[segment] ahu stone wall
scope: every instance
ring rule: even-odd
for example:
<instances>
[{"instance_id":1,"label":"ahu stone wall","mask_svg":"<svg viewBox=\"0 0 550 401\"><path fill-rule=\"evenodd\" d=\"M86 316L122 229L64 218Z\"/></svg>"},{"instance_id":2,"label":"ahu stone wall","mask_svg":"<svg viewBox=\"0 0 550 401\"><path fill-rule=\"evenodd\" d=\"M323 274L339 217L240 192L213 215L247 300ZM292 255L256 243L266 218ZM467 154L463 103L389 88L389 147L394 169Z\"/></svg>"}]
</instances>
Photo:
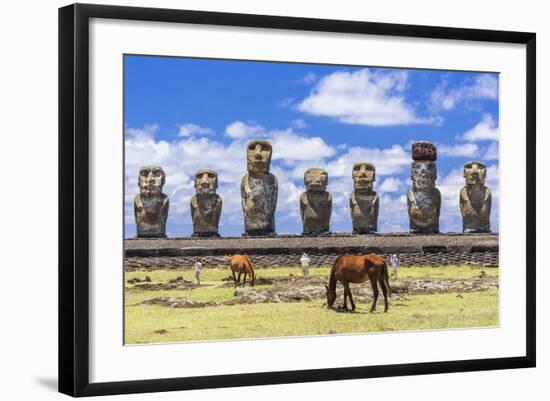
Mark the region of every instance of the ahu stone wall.
<instances>
[{"instance_id":1,"label":"ahu stone wall","mask_svg":"<svg viewBox=\"0 0 550 401\"><path fill-rule=\"evenodd\" d=\"M231 255L238 253L247 253L255 267L267 267L299 266L301 254L308 253L311 267L332 265L338 256L344 254L359 254L373 252L384 256L389 262L389 256L394 253L398 254L401 266L425 266L468 265L494 267L499 266L498 234L463 234L453 233L429 235L398 234L361 235L337 234L322 236L289 236L242 238L243 237L196 239L189 238L171 239L130 239L125 241L125 270L150 269L174 269L191 268L199 258L205 267L228 267Z\"/></svg>"}]
</instances>

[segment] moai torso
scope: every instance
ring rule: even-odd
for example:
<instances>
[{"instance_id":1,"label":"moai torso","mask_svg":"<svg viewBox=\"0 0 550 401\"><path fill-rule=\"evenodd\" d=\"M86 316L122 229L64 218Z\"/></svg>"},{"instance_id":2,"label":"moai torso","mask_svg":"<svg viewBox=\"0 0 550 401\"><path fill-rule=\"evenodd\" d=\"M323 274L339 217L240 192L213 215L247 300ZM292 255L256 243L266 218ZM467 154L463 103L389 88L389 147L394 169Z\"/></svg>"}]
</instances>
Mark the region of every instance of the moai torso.
<instances>
[{"instance_id":1,"label":"moai torso","mask_svg":"<svg viewBox=\"0 0 550 401\"><path fill-rule=\"evenodd\" d=\"M412 186L407 195L408 212L410 221L410 233L439 233L439 220L441 205L441 194L434 184L437 178L436 159L436 149L434 145L428 142L418 142L413 145L413 160L411 168L411 174Z\"/></svg>"},{"instance_id":2,"label":"moai torso","mask_svg":"<svg viewBox=\"0 0 550 401\"><path fill-rule=\"evenodd\" d=\"M141 192L134 199L134 210L137 229L137 237L143 238L152 237L166 237L166 223L168 215L169 205L169 197L162 192L162 188L165 182L165 174L162 168L158 167L142 167L139 174L138 183Z\"/></svg>"},{"instance_id":3,"label":"moai torso","mask_svg":"<svg viewBox=\"0 0 550 401\"><path fill-rule=\"evenodd\" d=\"M460 191L459 199L461 212L463 220L463 232L468 233L477 233L490 232L490 217L492 197L490 189L484 185L486 176L486 167L484 163L480 162L469 162L464 165L464 174L466 185Z\"/></svg>"},{"instance_id":4,"label":"moai torso","mask_svg":"<svg viewBox=\"0 0 550 401\"><path fill-rule=\"evenodd\" d=\"M377 193L372 190L375 179L375 167L370 163L355 163L352 172L352 176L355 190L350 197L350 211L353 229L353 233L358 234L364 234L378 231L377 225L379 206L379 199Z\"/></svg>"},{"instance_id":5,"label":"moai torso","mask_svg":"<svg viewBox=\"0 0 550 401\"><path fill-rule=\"evenodd\" d=\"M191 199L190 204L193 223L193 236L198 237L204 237L219 236L218 230L222 207L222 197L215 193L218 185L218 178L217 173L213 170L199 170L195 175L195 187L196 193Z\"/></svg>"},{"instance_id":6,"label":"moai torso","mask_svg":"<svg viewBox=\"0 0 550 401\"><path fill-rule=\"evenodd\" d=\"M269 172L272 151L271 144L267 141L252 141L248 144L247 151L247 166L248 174L244 176L241 182L241 201L244 217L244 221L245 235L271 235L275 234L275 215L278 193L278 183L276 177Z\"/></svg>"},{"instance_id":7,"label":"moai torso","mask_svg":"<svg viewBox=\"0 0 550 401\"><path fill-rule=\"evenodd\" d=\"M301 216L303 224L303 234L310 235L329 233L330 229L330 220L332 209L332 197L330 193L325 190L328 184L328 175L325 170L318 168L313 168L306 171L304 175L304 181L307 191L302 193L300 197L300 204Z\"/></svg>"}]
</instances>

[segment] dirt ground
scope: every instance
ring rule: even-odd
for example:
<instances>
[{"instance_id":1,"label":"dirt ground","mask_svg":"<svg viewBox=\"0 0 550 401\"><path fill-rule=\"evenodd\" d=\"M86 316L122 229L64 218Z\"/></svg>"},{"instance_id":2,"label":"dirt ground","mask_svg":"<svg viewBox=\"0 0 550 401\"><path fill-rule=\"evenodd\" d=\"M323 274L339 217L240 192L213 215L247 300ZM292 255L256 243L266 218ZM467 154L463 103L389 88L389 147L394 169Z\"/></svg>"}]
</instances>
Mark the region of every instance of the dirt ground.
<instances>
[{"instance_id":1,"label":"dirt ground","mask_svg":"<svg viewBox=\"0 0 550 401\"><path fill-rule=\"evenodd\" d=\"M287 277L259 278L255 284L265 286L262 288L240 287L235 290L235 298L231 300L222 302L200 302L192 301L184 297L156 297L143 301L143 304L160 305L173 308L196 308L229 305L310 301L317 300L324 302L325 298L327 278L318 276L304 277L291 275ZM478 277L467 279L416 279L406 278L392 281L392 294L391 299L394 301L402 299L408 295L425 294L456 293L458 298L463 293L498 289L499 284L498 277L490 277L482 274ZM165 290L178 289L191 291L199 287L198 286L180 277L165 283L138 283L133 287L143 290ZM361 284L350 284L355 302L372 302L372 289L368 282ZM211 288L226 288L235 286L229 276L220 284ZM337 286L338 300L343 300L343 290L341 285ZM383 299L380 291L379 302Z\"/></svg>"}]
</instances>

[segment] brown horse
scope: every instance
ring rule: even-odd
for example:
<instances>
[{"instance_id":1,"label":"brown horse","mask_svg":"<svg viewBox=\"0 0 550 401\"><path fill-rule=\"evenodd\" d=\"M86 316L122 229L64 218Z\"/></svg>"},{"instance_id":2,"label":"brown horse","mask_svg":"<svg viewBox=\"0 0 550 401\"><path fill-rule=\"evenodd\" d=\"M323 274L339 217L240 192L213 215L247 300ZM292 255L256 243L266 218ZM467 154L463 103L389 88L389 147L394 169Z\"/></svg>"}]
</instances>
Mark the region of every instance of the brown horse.
<instances>
[{"instance_id":1,"label":"brown horse","mask_svg":"<svg viewBox=\"0 0 550 401\"><path fill-rule=\"evenodd\" d=\"M243 283L242 282L243 287L245 286L247 275L250 275L250 285L254 288L255 280L255 274L251 262L249 258L246 254L241 255L237 254L231 257L231 266L235 287L240 284L241 274L245 273L244 274ZM236 273L238 273L238 278L236 277Z\"/></svg>"},{"instance_id":2,"label":"brown horse","mask_svg":"<svg viewBox=\"0 0 550 401\"><path fill-rule=\"evenodd\" d=\"M338 281L342 283L344 287L344 303L343 308L347 311L347 297L349 297L351 303L352 311L355 310L355 304L353 300L350 288L348 283L360 283L365 282L368 278L372 287L374 298L370 311L371 313L375 311L379 292L377 282L381 286L384 298L385 306L384 312L388 312L388 294L391 295L391 290L388 279L388 271L385 259L375 254L368 254L359 256L345 255L339 256L333 266L330 273L329 284L326 288L327 304L328 309L332 309L334 303L336 298L336 286Z\"/></svg>"}]
</instances>

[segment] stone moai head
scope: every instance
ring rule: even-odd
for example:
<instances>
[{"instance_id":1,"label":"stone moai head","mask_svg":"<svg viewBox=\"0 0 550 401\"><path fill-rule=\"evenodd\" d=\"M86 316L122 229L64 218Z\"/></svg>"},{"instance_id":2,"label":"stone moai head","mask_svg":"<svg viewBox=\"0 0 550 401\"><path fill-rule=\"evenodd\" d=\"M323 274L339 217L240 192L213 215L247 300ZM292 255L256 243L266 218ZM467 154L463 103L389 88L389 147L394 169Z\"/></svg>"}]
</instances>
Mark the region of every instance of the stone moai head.
<instances>
[{"instance_id":1,"label":"stone moai head","mask_svg":"<svg viewBox=\"0 0 550 401\"><path fill-rule=\"evenodd\" d=\"M328 173L324 169L320 168L309 168L304 174L304 184L308 191L325 191L327 187L328 183Z\"/></svg>"},{"instance_id":2,"label":"stone moai head","mask_svg":"<svg viewBox=\"0 0 550 401\"><path fill-rule=\"evenodd\" d=\"M487 171L486 170L486 166L483 162L477 161L472 161L464 164L464 176L466 185L477 185L475 184L484 185L485 183L486 175Z\"/></svg>"},{"instance_id":3,"label":"stone moai head","mask_svg":"<svg viewBox=\"0 0 550 401\"><path fill-rule=\"evenodd\" d=\"M154 166L145 166L140 169L138 180L138 185L140 189L140 194L146 196L152 195L156 195L162 193L162 190L165 183L166 176L164 171L162 167Z\"/></svg>"},{"instance_id":4,"label":"stone moai head","mask_svg":"<svg viewBox=\"0 0 550 401\"><path fill-rule=\"evenodd\" d=\"M200 169L195 174L195 187L196 193L201 195L206 194L215 194L218 186L218 176L216 171L209 169Z\"/></svg>"},{"instance_id":5,"label":"stone moai head","mask_svg":"<svg viewBox=\"0 0 550 401\"><path fill-rule=\"evenodd\" d=\"M414 190L426 190L434 188L437 177L437 169L436 165L437 153L435 145L429 142L417 142L412 145L412 155L413 161L411 167L411 178Z\"/></svg>"},{"instance_id":6,"label":"stone moai head","mask_svg":"<svg viewBox=\"0 0 550 401\"><path fill-rule=\"evenodd\" d=\"M375 177L376 174L374 165L371 163L363 162L353 164L352 175L355 190L371 191L376 178Z\"/></svg>"},{"instance_id":7,"label":"stone moai head","mask_svg":"<svg viewBox=\"0 0 550 401\"><path fill-rule=\"evenodd\" d=\"M272 146L270 142L265 140L253 140L248 143L247 150L247 169L249 173L264 174L270 173L269 172L272 154Z\"/></svg>"}]
</instances>

